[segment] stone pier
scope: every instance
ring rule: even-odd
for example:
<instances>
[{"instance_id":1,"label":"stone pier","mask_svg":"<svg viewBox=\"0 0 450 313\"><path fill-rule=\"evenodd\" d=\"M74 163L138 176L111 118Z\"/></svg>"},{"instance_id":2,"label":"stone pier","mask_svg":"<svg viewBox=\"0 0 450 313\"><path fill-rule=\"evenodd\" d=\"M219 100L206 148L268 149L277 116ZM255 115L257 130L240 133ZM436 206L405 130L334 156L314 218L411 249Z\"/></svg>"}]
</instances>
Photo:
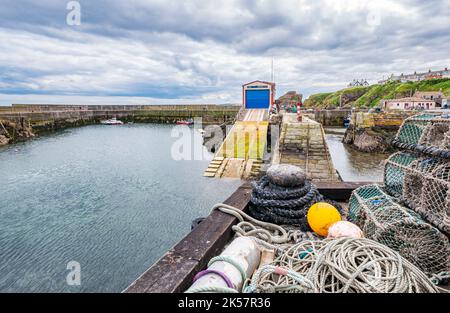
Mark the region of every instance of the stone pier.
<instances>
[{"instance_id":1,"label":"stone pier","mask_svg":"<svg viewBox=\"0 0 450 313\"><path fill-rule=\"evenodd\" d=\"M310 178L314 181L340 181L339 175L334 167L328 147L325 139L325 135L322 125L306 117L304 117L302 122L298 122L296 114L284 114L282 124L278 150L273 160L273 164L291 164L303 168Z\"/></svg>"}]
</instances>

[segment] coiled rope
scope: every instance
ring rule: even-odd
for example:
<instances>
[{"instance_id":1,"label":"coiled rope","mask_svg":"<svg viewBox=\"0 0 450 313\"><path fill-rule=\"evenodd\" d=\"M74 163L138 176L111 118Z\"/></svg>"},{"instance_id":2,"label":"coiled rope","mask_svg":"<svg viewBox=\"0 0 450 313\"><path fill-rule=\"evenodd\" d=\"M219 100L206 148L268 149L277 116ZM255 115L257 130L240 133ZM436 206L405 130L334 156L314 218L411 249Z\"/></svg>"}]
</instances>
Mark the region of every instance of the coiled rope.
<instances>
[{"instance_id":1,"label":"coiled rope","mask_svg":"<svg viewBox=\"0 0 450 313\"><path fill-rule=\"evenodd\" d=\"M252 278L251 282L244 290L250 292L309 292L313 291L327 293L419 293L423 292L430 293L440 292L445 290L434 285L432 281L419 269L407 260L401 257L399 253L377 242L367 239L339 238L341 239L328 239L321 241L306 241L295 245L283 252L279 256L271 265L283 269L285 273L296 273L296 276L290 275L280 275L280 270L276 271L269 267L264 267Z\"/></svg>"},{"instance_id":2,"label":"coiled rope","mask_svg":"<svg viewBox=\"0 0 450 313\"><path fill-rule=\"evenodd\" d=\"M280 225L298 225L302 231L311 231L306 219L307 210L314 204L318 202L328 202L335 206L343 214L343 208L336 202L327 200L320 194L316 186L309 181L305 181L304 185L300 187L293 187L289 188L278 186L270 182L269 176L265 176L258 181L252 183L253 190L250 201L249 209L250 215L258 220L266 222L273 223Z\"/></svg>"},{"instance_id":3,"label":"coiled rope","mask_svg":"<svg viewBox=\"0 0 450 313\"><path fill-rule=\"evenodd\" d=\"M220 272L213 270L208 269L197 274L194 278L194 282L199 279L206 274L214 273L222 278L226 283L227 287L210 286L204 287L200 287L188 290L186 293L207 293L211 292L218 293L238 293L237 286L233 286L232 283L225 273ZM239 272L243 283L247 280L247 275L245 271L240 264L231 258L226 256L218 256L211 259L208 264L208 268L216 262L225 262L230 264L236 268Z\"/></svg>"},{"instance_id":4,"label":"coiled rope","mask_svg":"<svg viewBox=\"0 0 450 313\"><path fill-rule=\"evenodd\" d=\"M282 226L258 220L252 217L241 210L226 204L216 204L213 208L213 210L218 210L224 213L229 214L235 217L239 220L238 224L233 226L232 229L238 236L243 236L252 237L259 246L270 250L279 251L285 250L285 246L294 244L306 240L316 240L320 238L312 232L304 232L295 228L288 228L288 226Z\"/></svg>"},{"instance_id":5,"label":"coiled rope","mask_svg":"<svg viewBox=\"0 0 450 313\"><path fill-rule=\"evenodd\" d=\"M234 289L226 287L210 286L206 287L200 287L195 289L189 290L188 290L184 293L193 293L191 294L200 293L229 293L231 294L238 293L238 291Z\"/></svg>"},{"instance_id":6,"label":"coiled rope","mask_svg":"<svg viewBox=\"0 0 450 313\"><path fill-rule=\"evenodd\" d=\"M257 270L254 275L250 283L244 289L244 293L257 293L255 292L266 293L289 292L306 293L317 292L314 287L314 283L309 280L303 276L292 270L284 268L271 265L266 265ZM272 275L273 274L277 275L281 278L282 277L286 278L284 283L280 283L280 281L276 284L272 284L268 281L264 281L267 283L264 285L259 285L258 283L261 279L262 276Z\"/></svg>"}]
</instances>

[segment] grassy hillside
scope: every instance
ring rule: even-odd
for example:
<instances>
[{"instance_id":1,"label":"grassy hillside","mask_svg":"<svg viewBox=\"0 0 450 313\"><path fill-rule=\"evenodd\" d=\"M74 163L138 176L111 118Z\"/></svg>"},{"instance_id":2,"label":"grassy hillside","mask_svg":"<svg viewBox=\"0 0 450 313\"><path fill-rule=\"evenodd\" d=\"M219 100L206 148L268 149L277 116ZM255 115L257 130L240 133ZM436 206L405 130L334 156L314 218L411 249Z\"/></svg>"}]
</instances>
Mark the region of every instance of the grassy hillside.
<instances>
[{"instance_id":1,"label":"grassy hillside","mask_svg":"<svg viewBox=\"0 0 450 313\"><path fill-rule=\"evenodd\" d=\"M318 107L339 106L341 95L343 105L359 106L371 107L378 106L381 99L391 99L403 97L408 97L416 91L438 91L442 90L445 96L450 96L450 79L435 79L419 82L400 83L394 82L388 83L384 85L375 85L364 87L354 87L345 89L332 93L323 93L311 95L305 102L305 106L310 107Z\"/></svg>"}]
</instances>

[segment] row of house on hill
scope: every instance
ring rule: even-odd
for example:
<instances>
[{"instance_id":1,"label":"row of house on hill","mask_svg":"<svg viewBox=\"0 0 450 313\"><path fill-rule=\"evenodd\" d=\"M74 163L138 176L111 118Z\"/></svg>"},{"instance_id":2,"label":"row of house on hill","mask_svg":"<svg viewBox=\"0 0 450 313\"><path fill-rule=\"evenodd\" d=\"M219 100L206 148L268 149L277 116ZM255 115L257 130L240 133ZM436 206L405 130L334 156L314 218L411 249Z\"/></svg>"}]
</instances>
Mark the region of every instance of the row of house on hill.
<instances>
[{"instance_id":1,"label":"row of house on hill","mask_svg":"<svg viewBox=\"0 0 450 313\"><path fill-rule=\"evenodd\" d=\"M450 78L450 71L447 67L443 70L433 71L431 69L427 72L419 73L415 72L414 74L402 74L398 76L394 76L394 74L392 74L389 78L381 80L377 83L382 84L384 84L388 82L400 82L404 83L409 82L415 82L432 79Z\"/></svg>"},{"instance_id":2,"label":"row of house on hill","mask_svg":"<svg viewBox=\"0 0 450 313\"><path fill-rule=\"evenodd\" d=\"M450 99L445 98L442 92L417 92L411 97L397 99L381 100L381 105L383 109L388 110L411 110L416 109L430 110L443 108L447 108L450 104Z\"/></svg>"}]
</instances>

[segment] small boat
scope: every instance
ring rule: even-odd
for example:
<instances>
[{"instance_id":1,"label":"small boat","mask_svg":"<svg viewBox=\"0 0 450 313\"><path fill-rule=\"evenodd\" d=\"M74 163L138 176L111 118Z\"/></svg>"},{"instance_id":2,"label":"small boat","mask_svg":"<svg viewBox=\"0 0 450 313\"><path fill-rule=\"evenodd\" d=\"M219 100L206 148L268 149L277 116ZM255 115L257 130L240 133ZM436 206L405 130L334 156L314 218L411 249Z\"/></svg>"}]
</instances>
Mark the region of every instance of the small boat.
<instances>
[{"instance_id":1,"label":"small boat","mask_svg":"<svg viewBox=\"0 0 450 313\"><path fill-rule=\"evenodd\" d=\"M118 120L115 117L113 118L106 120L102 120L100 123L104 125L123 125L124 123L122 121Z\"/></svg>"},{"instance_id":2,"label":"small boat","mask_svg":"<svg viewBox=\"0 0 450 313\"><path fill-rule=\"evenodd\" d=\"M181 121L177 121L176 124L179 125L193 125L194 123L195 122L191 120L185 121L187 120L179 120Z\"/></svg>"}]
</instances>

